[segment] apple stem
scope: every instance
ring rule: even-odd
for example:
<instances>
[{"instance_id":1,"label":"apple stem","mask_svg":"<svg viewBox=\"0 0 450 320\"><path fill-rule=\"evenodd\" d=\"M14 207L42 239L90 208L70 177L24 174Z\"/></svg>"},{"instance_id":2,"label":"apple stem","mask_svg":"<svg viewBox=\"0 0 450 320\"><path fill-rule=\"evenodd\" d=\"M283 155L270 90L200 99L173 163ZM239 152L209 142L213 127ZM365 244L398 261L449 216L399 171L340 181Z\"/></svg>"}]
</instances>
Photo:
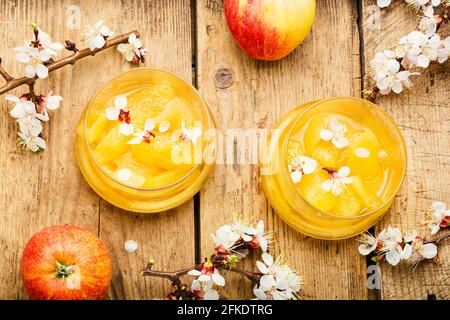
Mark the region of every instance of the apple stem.
<instances>
[{"instance_id":1,"label":"apple stem","mask_svg":"<svg viewBox=\"0 0 450 320\"><path fill-rule=\"evenodd\" d=\"M75 270L75 265L68 265L55 261L56 263L57 268L56 269L56 277L62 279L64 279L70 276Z\"/></svg>"}]
</instances>

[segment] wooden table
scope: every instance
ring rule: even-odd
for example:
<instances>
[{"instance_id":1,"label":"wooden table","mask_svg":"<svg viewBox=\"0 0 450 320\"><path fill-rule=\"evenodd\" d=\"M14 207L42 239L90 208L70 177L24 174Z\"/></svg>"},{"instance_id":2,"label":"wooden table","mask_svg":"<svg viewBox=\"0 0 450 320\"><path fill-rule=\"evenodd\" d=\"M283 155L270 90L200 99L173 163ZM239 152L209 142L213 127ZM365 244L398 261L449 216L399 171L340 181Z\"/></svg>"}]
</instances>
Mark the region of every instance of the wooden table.
<instances>
[{"instance_id":1,"label":"wooden table","mask_svg":"<svg viewBox=\"0 0 450 320\"><path fill-rule=\"evenodd\" d=\"M277 237L275 252L282 251L288 259L305 277L303 299L450 299L450 241L440 246L441 264L425 263L413 271L403 266L394 268L381 263L382 290L368 290L366 283L366 259L357 253L358 243L353 239L332 242L316 240L295 232L275 215L261 189L258 166L218 165L200 194L179 208L160 214L135 214L118 209L98 197L82 178L75 160L74 133L81 111L98 88L111 77L131 67L116 50L109 50L53 73L48 80L39 82L38 87L51 88L64 97L63 106L55 113L45 132L49 150L35 155L18 149L15 142L16 124L5 111L0 116L1 149L0 230L0 298L26 299L19 271L20 256L26 242L36 232L46 226L65 223L83 226L97 233L106 243L112 255L114 273L108 299L145 299L160 298L170 290L170 283L165 280L141 277L140 272L149 258L155 259L155 269L173 270L194 264L196 258L210 254L213 246L209 234L222 224L230 222L234 211L263 219ZM80 30L68 28L68 24L79 11L82 25L102 19L118 33L139 29L150 52L146 65L170 69L195 84L210 106L220 128L270 128L280 116L298 104L314 99L344 95L361 96L361 90L369 87L366 73L369 61L376 52L393 46L399 37L414 29L418 17L400 0L381 13L381 30L370 28L374 1L318 0L316 20L309 37L295 52L280 62L258 62L249 58L234 43L227 29L221 0L133 0L127 1L95 0L34 1L2 0L0 4L0 50L4 66L15 75L22 75L23 67L16 62L11 48L20 45L31 36L28 24L34 20L55 39L81 42ZM420 222L434 199L450 202L450 106L450 63L433 66L416 80L412 91L380 98L378 102L398 123L406 139L409 156L407 178L387 216L375 227L378 231L390 224L405 229L417 228L427 235L428 231ZM250 282L227 275L228 289L222 292L225 298L252 298ZM124 251L124 244L129 238L137 241L140 249L132 255ZM224 85L224 70L232 75L232 84ZM26 88L19 88L14 93L23 93Z\"/></svg>"}]
</instances>

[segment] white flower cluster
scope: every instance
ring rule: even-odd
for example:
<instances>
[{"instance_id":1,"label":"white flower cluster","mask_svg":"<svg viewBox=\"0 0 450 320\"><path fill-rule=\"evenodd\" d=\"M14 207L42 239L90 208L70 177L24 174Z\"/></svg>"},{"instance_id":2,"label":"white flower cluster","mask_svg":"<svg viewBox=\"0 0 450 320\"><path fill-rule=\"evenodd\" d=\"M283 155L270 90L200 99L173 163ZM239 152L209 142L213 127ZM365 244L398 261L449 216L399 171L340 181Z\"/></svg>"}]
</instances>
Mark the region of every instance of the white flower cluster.
<instances>
[{"instance_id":1,"label":"white flower cluster","mask_svg":"<svg viewBox=\"0 0 450 320\"><path fill-rule=\"evenodd\" d=\"M195 277L191 287L192 291L198 299L219 299L218 291L213 288L214 285L223 287L226 283L224 278L218 270L230 267L241 259L247 256L250 250L261 249L263 262L257 261L257 267L261 274L259 279L259 283L254 287L254 292L257 299L293 299L297 298L302 284L302 278L286 264L285 260L280 257L274 262L274 258L267 252L272 236L264 230L264 221L259 221L255 226L241 216L238 216L232 224L223 226L218 229L215 234L211 235L215 244L215 253L211 258L203 260L198 269L191 270L188 274Z\"/></svg>"},{"instance_id":2,"label":"white flower cluster","mask_svg":"<svg viewBox=\"0 0 450 320\"><path fill-rule=\"evenodd\" d=\"M33 78L36 76L39 78L46 78L48 75L48 70L46 64L57 55L58 51L63 50L63 45L57 42L53 42L49 35L33 24L35 38L27 42L22 46L13 49L16 53L16 60L25 65L25 76L28 78Z\"/></svg>"},{"instance_id":3,"label":"white flower cluster","mask_svg":"<svg viewBox=\"0 0 450 320\"><path fill-rule=\"evenodd\" d=\"M11 116L16 119L19 125L19 131L18 135L19 145L33 152L41 151L46 148L46 142L41 136L43 128L42 123L49 120L49 115L48 111L56 110L59 107L62 97L49 92L47 95L42 94L36 97L34 102L31 100L29 94L19 97L12 95L7 95L5 100L12 102L13 106L10 112Z\"/></svg>"},{"instance_id":4,"label":"white flower cluster","mask_svg":"<svg viewBox=\"0 0 450 320\"><path fill-rule=\"evenodd\" d=\"M375 261L379 261L385 259L391 265L396 266L400 261L404 260L415 266L420 262L427 259L433 259L437 254L437 246L432 243L424 243L423 237L418 236L416 230L406 235L402 236L400 229L389 226L388 228L381 231L379 235L375 237L368 233L364 234L359 240L361 244L358 248L359 253L363 255L368 255L373 253Z\"/></svg>"},{"instance_id":5,"label":"white flower cluster","mask_svg":"<svg viewBox=\"0 0 450 320\"><path fill-rule=\"evenodd\" d=\"M413 31L406 36L402 37L394 50L387 50L377 53L374 58L370 63L373 72L373 76L377 86L381 94L387 94L392 91L398 94L402 92L404 88L408 89L412 87L411 76L420 75L419 71L414 73L414 69L423 69L428 68L431 62L436 62L443 63L448 60L450 53L450 36L443 39L437 33L437 27L440 17L435 14L435 8L441 4L441 1L419 0L405 0L410 5L423 10L423 15L420 21L418 30ZM385 7L389 5L391 1L385 1L379 0L377 4L381 7Z\"/></svg>"},{"instance_id":6,"label":"white flower cluster","mask_svg":"<svg viewBox=\"0 0 450 320\"><path fill-rule=\"evenodd\" d=\"M446 204L440 201L435 201L432 205L432 210L428 214L427 218L425 222L430 229L432 235L438 233L441 228L446 228L450 226L450 209L446 209Z\"/></svg>"},{"instance_id":7,"label":"white flower cluster","mask_svg":"<svg viewBox=\"0 0 450 320\"><path fill-rule=\"evenodd\" d=\"M273 256L267 253L263 253L262 258L263 262L257 261L258 270L263 274L260 279L259 285L255 285L253 291L257 299L262 300L293 300L298 299L298 294L302 287L303 279L299 274L288 266L283 257L279 256L275 262Z\"/></svg>"},{"instance_id":8,"label":"white flower cluster","mask_svg":"<svg viewBox=\"0 0 450 320\"><path fill-rule=\"evenodd\" d=\"M432 6L438 6L441 4L442 0L405 0L406 3L411 6L417 9L420 9L420 7L427 5L431 3ZM385 8L389 6L392 2L392 0L377 0L377 5L381 8Z\"/></svg>"}]
</instances>

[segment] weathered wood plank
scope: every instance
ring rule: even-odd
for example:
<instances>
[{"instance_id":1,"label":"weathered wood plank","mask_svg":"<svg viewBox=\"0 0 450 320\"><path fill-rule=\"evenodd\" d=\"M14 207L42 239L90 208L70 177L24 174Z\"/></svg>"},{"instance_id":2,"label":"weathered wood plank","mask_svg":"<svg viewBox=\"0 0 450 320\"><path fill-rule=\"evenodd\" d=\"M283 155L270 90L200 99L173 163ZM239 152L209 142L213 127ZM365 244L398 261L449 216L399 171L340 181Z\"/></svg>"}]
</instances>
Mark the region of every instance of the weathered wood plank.
<instances>
[{"instance_id":1,"label":"weathered wood plank","mask_svg":"<svg viewBox=\"0 0 450 320\"><path fill-rule=\"evenodd\" d=\"M309 100L340 95L360 95L359 42L356 5L353 1L318 1L316 20L311 33L302 46L284 60L277 62L258 62L249 58L235 44L227 29L223 13L223 1L199 0L197 6L198 64L198 85L201 93L207 100L221 129L236 128L271 128L275 121L290 109ZM311 239L292 230L272 212L262 191L258 165L217 165L214 175L201 193L201 248L204 255L211 253L212 243L209 234L222 224L230 222L234 211L265 220L269 229L275 232L278 240L274 251L284 252L288 259L305 277L304 299L367 299L365 261L356 251L357 244L354 240L330 242ZM230 289L223 295L235 298L252 298L250 283L235 277L228 277ZM221 67L230 70L233 75L233 83L227 89L215 75Z\"/></svg>"},{"instance_id":2,"label":"weathered wood plank","mask_svg":"<svg viewBox=\"0 0 450 320\"><path fill-rule=\"evenodd\" d=\"M398 96L394 94L379 98L378 102L395 120L404 134L407 146L409 159L406 179L389 213L376 228L377 232L389 225L400 227L404 231L415 229L430 238L429 230L420 223L424 218L423 212L428 209L434 200L450 201L450 191L447 184L450 179L450 107L449 103L450 93L450 64L434 65L419 77L415 77L413 89ZM381 264L382 284L381 293L382 299L424 299L431 298L450 299L450 242L443 242L440 248L441 261L439 265L430 262L421 264L414 272L407 266L392 267L387 264ZM365 62L366 68L376 52L394 47L400 37L407 34L415 28L419 19L413 10L402 1L395 2L385 10L381 11L380 29L373 26L375 12L372 7L376 1L366 0L363 4L364 17L363 24ZM365 87L369 88L369 76L365 80ZM444 27L443 34L448 34L448 27Z\"/></svg>"},{"instance_id":3,"label":"weathered wood plank","mask_svg":"<svg viewBox=\"0 0 450 320\"><path fill-rule=\"evenodd\" d=\"M102 200L100 212L100 235L106 242L113 256L113 279L109 293L109 298L120 299L143 299L162 298L170 291L171 285L169 281L155 278L143 278L139 272L146 266L148 259L154 258L156 268L163 270L174 270L194 264L195 251L194 238L194 215L193 200L178 208L165 213L155 214L133 214L114 207ZM168 69L179 74L188 81L192 79L191 18L191 8L189 0L153 1L137 0L135 1L118 1L113 5L108 1L86 2L86 19L95 20L105 16L104 12L108 12L108 21L113 29L123 31L135 29L141 30L143 43L150 49L150 55L145 65ZM130 66L114 55L108 55L107 62L111 67L102 74L100 83L123 70L127 70ZM124 243L130 239L137 241L140 249L131 255L124 250Z\"/></svg>"},{"instance_id":4,"label":"weathered wood plank","mask_svg":"<svg viewBox=\"0 0 450 320\"><path fill-rule=\"evenodd\" d=\"M53 224L70 224L84 226L97 234L99 214L99 199L83 179L76 164L74 148L74 133L82 109L97 87L95 75L108 67L102 65L102 59L99 55L95 61L82 61L73 68L68 67L56 72L48 79L37 83L36 91L40 93L40 89L53 90L64 97L62 107L53 116L44 133L48 144L48 150L37 155L20 149L16 146L17 123L8 115L4 96L0 97L3 112L0 113L0 134L2 138L0 156L0 172L2 176L0 191L0 247L2 254L0 261L0 299L21 299L27 297L20 277L20 258L24 247L29 238L40 229ZM3 66L14 76L22 76L25 68L16 61L12 48L23 44L24 40L32 38L32 31L28 24L35 21L56 40L72 39L76 41L79 37L79 31L72 31L65 28L67 15L64 8L73 1L1 1L0 6L0 33L2 41L0 45L0 54L3 59ZM18 94L27 93L28 87L17 88L13 93Z\"/></svg>"}]
</instances>

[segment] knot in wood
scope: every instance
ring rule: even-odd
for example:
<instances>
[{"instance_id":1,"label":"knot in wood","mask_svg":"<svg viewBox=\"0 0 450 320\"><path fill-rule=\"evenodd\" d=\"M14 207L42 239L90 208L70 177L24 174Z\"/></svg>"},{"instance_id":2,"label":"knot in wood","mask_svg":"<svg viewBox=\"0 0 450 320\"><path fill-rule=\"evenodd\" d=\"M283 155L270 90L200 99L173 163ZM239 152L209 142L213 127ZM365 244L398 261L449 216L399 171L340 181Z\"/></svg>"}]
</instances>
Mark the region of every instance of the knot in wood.
<instances>
[{"instance_id":1,"label":"knot in wood","mask_svg":"<svg viewBox=\"0 0 450 320\"><path fill-rule=\"evenodd\" d=\"M217 70L215 74L215 86L221 89L225 89L231 86L231 85L234 81L234 76L233 72L229 69L225 67L217 69Z\"/></svg>"}]
</instances>

